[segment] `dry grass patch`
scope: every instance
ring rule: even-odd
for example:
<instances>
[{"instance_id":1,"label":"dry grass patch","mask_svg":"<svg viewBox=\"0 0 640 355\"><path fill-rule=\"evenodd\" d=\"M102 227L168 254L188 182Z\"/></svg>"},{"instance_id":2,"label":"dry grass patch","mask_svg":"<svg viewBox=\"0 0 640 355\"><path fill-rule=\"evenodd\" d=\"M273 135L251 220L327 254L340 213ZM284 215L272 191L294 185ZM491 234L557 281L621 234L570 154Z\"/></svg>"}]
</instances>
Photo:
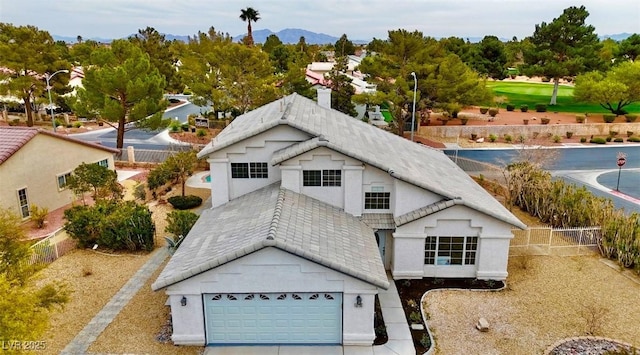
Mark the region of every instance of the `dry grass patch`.
<instances>
[{"instance_id":1,"label":"dry grass patch","mask_svg":"<svg viewBox=\"0 0 640 355\"><path fill-rule=\"evenodd\" d=\"M166 264L165 261L105 330L89 348L89 353L113 353L166 354L202 354L203 347L184 347L176 346L171 342L165 344L158 342L155 338L167 320L171 309L164 305L168 296L162 291L155 292L151 290L151 285L156 279Z\"/></svg>"},{"instance_id":2,"label":"dry grass patch","mask_svg":"<svg viewBox=\"0 0 640 355\"><path fill-rule=\"evenodd\" d=\"M592 334L612 338L640 346L640 333L637 328L640 323L640 305L637 301L640 290L640 284L625 277L618 270L608 267L595 256L569 257L545 256L529 256L525 268L518 258L510 258L507 290L498 292L444 291L432 292L424 298L423 306L430 315L429 325L434 335L438 354L540 354L557 340L567 337ZM479 317L485 317L491 324L489 333L481 333L474 328Z\"/></svg>"},{"instance_id":3,"label":"dry grass patch","mask_svg":"<svg viewBox=\"0 0 640 355\"><path fill-rule=\"evenodd\" d=\"M149 258L149 254L134 255L124 254L117 254L122 256L113 256L101 254L95 251L78 249L70 252L38 273L43 282L59 282L66 283L71 292L70 299L63 310L52 312L50 326L43 339L47 342L46 354L58 354L89 322Z\"/></svg>"}]
</instances>

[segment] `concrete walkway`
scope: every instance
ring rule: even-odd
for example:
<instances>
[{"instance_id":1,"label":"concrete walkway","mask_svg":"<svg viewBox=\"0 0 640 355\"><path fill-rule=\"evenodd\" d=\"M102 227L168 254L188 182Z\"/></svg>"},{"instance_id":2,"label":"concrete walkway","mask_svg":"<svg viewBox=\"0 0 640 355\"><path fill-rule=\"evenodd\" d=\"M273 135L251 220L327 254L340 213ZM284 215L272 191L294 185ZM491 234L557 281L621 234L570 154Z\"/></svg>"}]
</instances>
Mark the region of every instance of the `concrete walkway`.
<instances>
[{"instance_id":1,"label":"concrete walkway","mask_svg":"<svg viewBox=\"0 0 640 355\"><path fill-rule=\"evenodd\" d=\"M104 307L76 336L62 351L61 354L86 354L90 346L104 330L115 318L124 307L133 297L146 282L168 256L167 248L162 247L153 252L152 256L112 298Z\"/></svg>"},{"instance_id":2,"label":"concrete walkway","mask_svg":"<svg viewBox=\"0 0 640 355\"><path fill-rule=\"evenodd\" d=\"M390 274L387 275L391 286L386 290L379 289L378 295L388 336L388 342L382 345L372 346L239 346L209 347L205 348L204 355L297 355L301 354L310 355L415 355L415 349L407 321L395 283Z\"/></svg>"}]
</instances>

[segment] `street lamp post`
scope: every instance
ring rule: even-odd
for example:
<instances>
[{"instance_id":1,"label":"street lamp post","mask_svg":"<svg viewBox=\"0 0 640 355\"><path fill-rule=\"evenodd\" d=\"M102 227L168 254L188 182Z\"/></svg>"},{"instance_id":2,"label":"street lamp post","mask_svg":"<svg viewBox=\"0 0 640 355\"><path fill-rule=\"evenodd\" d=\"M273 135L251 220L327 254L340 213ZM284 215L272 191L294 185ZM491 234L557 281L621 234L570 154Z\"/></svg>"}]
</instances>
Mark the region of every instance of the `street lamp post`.
<instances>
[{"instance_id":1,"label":"street lamp post","mask_svg":"<svg viewBox=\"0 0 640 355\"><path fill-rule=\"evenodd\" d=\"M64 70L59 70L50 75L47 73L45 73L46 85L48 86L46 87L48 94L50 111L51 113L51 117L53 129L54 133L56 130L56 126L54 116L54 112L52 100L51 93L50 79L54 77L56 74L61 73L69 73L69 70L66 70L62 69Z\"/></svg>"},{"instance_id":2,"label":"street lamp post","mask_svg":"<svg viewBox=\"0 0 640 355\"><path fill-rule=\"evenodd\" d=\"M413 75L414 80L414 84L413 103L412 117L411 132L411 140L413 143L414 139L415 121L416 100L417 84L417 78L415 72L411 72L412 77Z\"/></svg>"}]
</instances>

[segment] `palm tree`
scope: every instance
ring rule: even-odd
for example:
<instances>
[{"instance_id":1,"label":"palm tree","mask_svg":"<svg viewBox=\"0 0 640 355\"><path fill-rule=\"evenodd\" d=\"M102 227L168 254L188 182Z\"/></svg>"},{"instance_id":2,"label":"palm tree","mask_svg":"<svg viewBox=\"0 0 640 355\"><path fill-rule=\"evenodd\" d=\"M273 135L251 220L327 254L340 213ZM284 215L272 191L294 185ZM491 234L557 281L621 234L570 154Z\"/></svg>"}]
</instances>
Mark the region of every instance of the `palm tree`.
<instances>
[{"instance_id":1,"label":"palm tree","mask_svg":"<svg viewBox=\"0 0 640 355\"><path fill-rule=\"evenodd\" d=\"M241 14L239 18L248 23L247 28L247 33L246 42L249 46L253 44L253 40L251 22L257 22L260 18L258 11L250 7L241 10Z\"/></svg>"}]
</instances>

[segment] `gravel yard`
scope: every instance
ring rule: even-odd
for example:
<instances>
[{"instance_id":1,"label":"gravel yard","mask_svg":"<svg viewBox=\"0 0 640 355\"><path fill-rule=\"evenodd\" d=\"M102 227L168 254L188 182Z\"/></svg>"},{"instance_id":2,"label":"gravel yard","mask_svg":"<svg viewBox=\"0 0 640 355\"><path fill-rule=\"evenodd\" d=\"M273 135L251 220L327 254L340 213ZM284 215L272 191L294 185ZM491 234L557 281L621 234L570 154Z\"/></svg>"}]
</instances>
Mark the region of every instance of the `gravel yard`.
<instances>
[{"instance_id":1,"label":"gravel yard","mask_svg":"<svg viewBox=\"0 0 640 355\"><path fill-rule=\"evenodd\" d=\"M606 265L598 256L566 257L540 256L510 257L507 289L496 292L474 291L432 291L423 298L423 308L429 319L428 324L433 333L438 354L502 354L519 355L542 354L546 348L562 338L587 335L588 332L640 346L640 305L639 301L640 285L637 276L634 281L624 276L619 270ZM480 316L486 318L490 324L490 332L482 333L474 328Z\"/></svg>"}]
</instances>

